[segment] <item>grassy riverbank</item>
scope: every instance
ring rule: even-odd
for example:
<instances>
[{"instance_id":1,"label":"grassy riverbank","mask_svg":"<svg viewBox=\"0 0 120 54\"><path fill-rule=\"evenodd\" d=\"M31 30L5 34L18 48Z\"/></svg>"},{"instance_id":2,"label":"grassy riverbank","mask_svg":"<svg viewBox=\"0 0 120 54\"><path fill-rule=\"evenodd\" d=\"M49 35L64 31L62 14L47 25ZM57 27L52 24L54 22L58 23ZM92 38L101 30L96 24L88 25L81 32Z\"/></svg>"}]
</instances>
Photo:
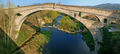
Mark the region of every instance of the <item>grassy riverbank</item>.
<instances>
[{"instance_id":1,"label":"grassy riverbank","mask_svg":"<svg viewBox=\"0 0 120 54\"><path fill-rule=\"evenodd\" d=\"M63 16L62 19L59 20L59 24L60 23L57 27L64 30L65 31L66 30L67 31L68 29L69 32L73 32L77 30L78 30L77 23L76 23L72 20L71 20L69 16Z\"/></svg>"},{"instance_id":2,"label":"grassy riverbank","mask_svg":"<svg viewBox=\"0 0 120 54\"><path fill-rule=\"evenodd\" d=\"M42 54L44 46L44 45L48 43L50 38L51 38L52 34L52 32L48 31L44 31L39 34L34 36L34 38L27 42L26 45L25 44L22 48L21 46L21 50L23 50L25 54ZM13 53L18 53L18 51L16 51ZM20 51L19 53L21 53Z\"/></svg>"}]
</instances>

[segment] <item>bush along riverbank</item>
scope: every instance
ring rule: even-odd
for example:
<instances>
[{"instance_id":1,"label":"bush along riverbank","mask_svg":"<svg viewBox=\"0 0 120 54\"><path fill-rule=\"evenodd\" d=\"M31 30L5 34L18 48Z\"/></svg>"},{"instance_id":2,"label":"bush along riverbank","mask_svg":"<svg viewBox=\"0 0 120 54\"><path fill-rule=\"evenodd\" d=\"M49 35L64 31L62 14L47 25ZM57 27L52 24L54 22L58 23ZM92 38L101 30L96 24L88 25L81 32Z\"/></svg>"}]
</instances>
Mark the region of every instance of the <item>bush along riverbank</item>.
<instances>
[{"instance_id":1,"label":"bush along riverbank","mask_svg":"<svg viewBox=\"0 0 120 54\"><path fill-rule=\"evenodd\" d=\"M59 20L59 24L60 23L57 27L58 29L64 31L68 33L72 33L70 34L75 35L79 33L83 35L83 39L87 42L86 43L90 49L90 51L94 51L95 49L94 40L91 33L90 32L82 23L75 19L65 14L63 14L63 16L61 20ZM81 31L80 33L79 29L80 27Z\"/></svg>"},{"instance_id":2,"label":"bush along riverbank","mask_svg":"<svg viewBox=\"0 0 120 54\"><path fill-rule=\"evenodd\" d=\"M19 47L20 46L17 46L13 40L0 28L0 54L8 54L15 49ZM22 49L21 51L20 49L21 53L23 53ZM5 36L6 34L6 38Z\"/></svg>"},{"instance_id":3,"label":"bush along riverbank","mask_svg":"<svg viewBox=\"0 0 120 54\"><path fill-rule=\"evenodd\" d=\"M103 34L102 39L103 37L102 42L99 42L99 43L101 46L98 52L100 53L98 54L120 54L120 32L109 32L108 28L107 27L103 27L102 30L103 31L102 34Z\"/></svg>"}]
</instances>

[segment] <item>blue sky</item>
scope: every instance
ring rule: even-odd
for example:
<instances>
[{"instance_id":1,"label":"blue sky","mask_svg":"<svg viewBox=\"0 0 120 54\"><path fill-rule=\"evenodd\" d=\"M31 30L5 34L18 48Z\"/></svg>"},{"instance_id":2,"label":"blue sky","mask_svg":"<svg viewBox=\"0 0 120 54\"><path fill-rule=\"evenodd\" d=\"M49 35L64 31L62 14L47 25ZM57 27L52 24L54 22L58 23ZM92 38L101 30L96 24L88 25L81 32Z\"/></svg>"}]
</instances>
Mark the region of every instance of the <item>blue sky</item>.
<instances>
[{"instance_id":1,"label":"blue sky","mask_svg":"<svg viewBox=\"0 0 120 54\"><path fill-rule=\"evenodd\" d=\"M37 3L45 3L49 2L53 3L51 2L56 3L61 2L61 4L68 5L72 5L85 6L91 6L101 4L108 3L117 4L115 3L120 4L120 0L10 0L10 1L16 5L24 6L29 5L31 5ZM7 2L8 0L4 0L4 2Z\"/></svg>"}]
</instances>

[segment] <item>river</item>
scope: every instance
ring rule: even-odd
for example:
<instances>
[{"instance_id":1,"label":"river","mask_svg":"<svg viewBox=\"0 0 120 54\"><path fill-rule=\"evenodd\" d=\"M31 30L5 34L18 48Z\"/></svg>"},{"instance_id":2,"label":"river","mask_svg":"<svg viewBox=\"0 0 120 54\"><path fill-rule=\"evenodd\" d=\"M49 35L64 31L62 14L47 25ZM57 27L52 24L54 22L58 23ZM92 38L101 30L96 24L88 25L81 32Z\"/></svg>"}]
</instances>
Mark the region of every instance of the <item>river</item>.
<instances>
[{"instance_id":1,"label":"river","mask_svg":"<svg viewBox=\"0 0 120 54\"><path fill-rule=\"evenodd\" d=\"M85 41L83 41L85 40L81 38L84 37L80 34L78 34L75 36L72 35L63 31L56 29L58 28L50 27L47 25L49 27L43 27L42 26L41 31L43 31L47 30L52 32L52 37L50 39L49 43L45 45L43 52L43 54L91 54L90 49L87 45ZM56 26L60 23L57 22L62 18L63 15L59 16L58 16L56 20L55 26Z\"/></svg>"}]
</instances>

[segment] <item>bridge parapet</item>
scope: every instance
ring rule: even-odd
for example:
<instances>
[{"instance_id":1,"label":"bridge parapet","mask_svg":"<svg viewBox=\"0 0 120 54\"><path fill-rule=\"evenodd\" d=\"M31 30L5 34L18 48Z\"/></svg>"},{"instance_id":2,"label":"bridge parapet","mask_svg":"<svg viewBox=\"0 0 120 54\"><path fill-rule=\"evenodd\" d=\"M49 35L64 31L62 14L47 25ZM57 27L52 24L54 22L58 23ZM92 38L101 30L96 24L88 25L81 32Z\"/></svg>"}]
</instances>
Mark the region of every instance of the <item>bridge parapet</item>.
<instances>
[{"instance_id":1,"label":"bridge parapet","mask_svg":"<svg viewBox=\"0 0 120 54\"><path fill-rule=\"evenodd\" d=\"M36 5L24 6L22 7L14 8L16 12L17 14L17 12L21 12L32 9L39 8L52 8L56 9L54 8L60 9L69 10L70 11L79 12L88 13L96 15L100 15L108 17L108 16L112 18L116 18L119 19L120 15L120 14L114 11L108 10L99 9L95 8L87 7L79 6L65 5L61 5L54 3L42 3L44 4Z\"/></svg>"}]
</instances>

